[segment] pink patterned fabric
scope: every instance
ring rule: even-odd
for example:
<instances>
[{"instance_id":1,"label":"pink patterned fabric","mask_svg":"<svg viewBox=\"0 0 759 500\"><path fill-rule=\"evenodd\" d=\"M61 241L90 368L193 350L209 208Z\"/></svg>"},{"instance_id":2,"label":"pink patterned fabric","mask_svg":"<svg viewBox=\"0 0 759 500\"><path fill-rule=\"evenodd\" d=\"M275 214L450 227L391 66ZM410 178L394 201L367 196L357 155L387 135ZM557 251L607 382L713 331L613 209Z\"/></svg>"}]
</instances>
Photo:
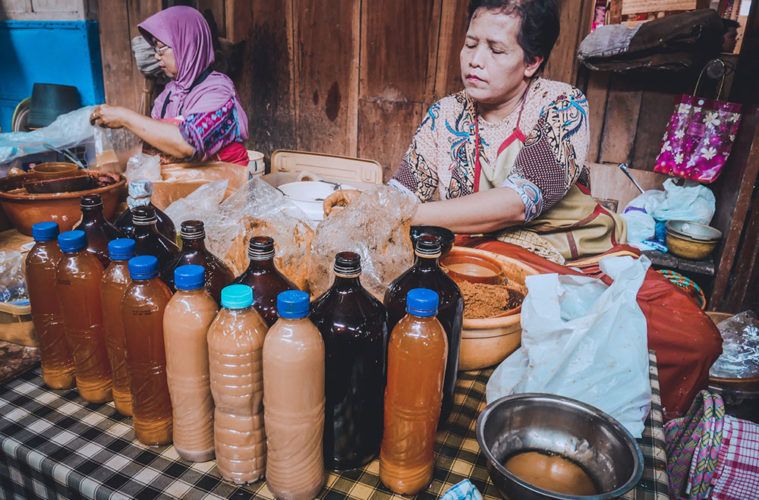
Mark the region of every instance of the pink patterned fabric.
<instances>
[{"instance_id":1,"label":"pink patterned fabric","mask_svg":"<svg viewBox=\"0 0 759 500\"><path fill-rule=\"evenodd\" d=\"M759 425L743 420L728 417L725 429L725 438L721 447L719 459L718 475L714 485L713 500L734 500L755 499L759 498Z\"/></svg>"},{"instance_id":2,"label":"pink patterned fabric","mask_svg":"<svg viewBox=\"0 0 759 500\"><path fill-rule=\"evenodd\" d=\"M711 183L717 179L731 151L739 127L741 104L705 99L683 94L671 118L663 138L661 151L656 161L655 172L694 180L704 183Z\"/></svg>"}]
</instances>

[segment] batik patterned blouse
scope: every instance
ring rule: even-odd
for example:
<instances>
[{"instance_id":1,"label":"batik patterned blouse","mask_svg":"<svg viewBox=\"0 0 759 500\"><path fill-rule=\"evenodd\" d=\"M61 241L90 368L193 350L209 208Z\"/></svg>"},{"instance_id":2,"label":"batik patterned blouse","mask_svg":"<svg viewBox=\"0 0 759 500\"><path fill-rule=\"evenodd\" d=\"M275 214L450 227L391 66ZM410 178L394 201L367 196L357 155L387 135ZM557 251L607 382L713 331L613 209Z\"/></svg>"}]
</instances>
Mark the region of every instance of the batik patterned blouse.
<instances>
[{"instance_id":1,"label":"batik patterned blouse","mask_svg":"<svg viewBox=\"0 0 759 500\"><path fill-rule=\"evenodd\" d=\"M215 111L207 113L195 113L187 115L178 125L182 136L195 150L194 160L207 161L219 153L225 148L235 143L244 143L239 127L234 97L231 97L222 107Z\"/></svg>"},{"instance_id":2,"label":"batik patterned blouse","mask_svg":"<svg viewBox=\"0 0 759 500\"><path fill-rule=\"evenodd\" d=\"M480 160L482 165L495 164L499 148L505 139L514 132L519 120L519 128L526 136L524 146L508 170L508 174L499 187L511 188L517 192L525 205L525 218L528 223L561 200L575 182L589 183L587 171L584 167L588 146L588 109L587 100L581 91L565 83L536 78L530 85L524 97L524 106L519 106L506 118L496 123L490 123L476 113L476 106L464 91L443 98L430 107L416 132L391 185L410 191L422 202L465 196L474 192L476 127L480 134ZM475 128L475 119L480 121Z\"/></svg>"}]
</instances>

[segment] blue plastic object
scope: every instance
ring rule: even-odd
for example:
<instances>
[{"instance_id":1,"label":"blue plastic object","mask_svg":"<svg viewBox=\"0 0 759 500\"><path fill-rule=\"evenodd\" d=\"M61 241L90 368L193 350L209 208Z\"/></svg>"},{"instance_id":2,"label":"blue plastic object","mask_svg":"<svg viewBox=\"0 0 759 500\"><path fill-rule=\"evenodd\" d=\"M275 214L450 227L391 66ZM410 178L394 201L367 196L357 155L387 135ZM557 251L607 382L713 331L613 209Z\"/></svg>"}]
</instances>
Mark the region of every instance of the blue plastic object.
<instances>
[{"instance_id":1,"label":"blue plastic object","mask_svg":"<svg viewBox=\"0 0 759 500\"><path fill-rule=\"evenodd\" d=\"M134 257L129 260L128 264L131 280L148 280L158 276L158 260L155 256L145 255Z\"/></svg>"},{"instance_id":2,"label":"blue plastic object","mask_svg":"<svg viewBox=\"0 0 759 500\"><path fill-rule=\"evenodd\" d=\"M421 288L416 288L409 291L407 295L406 310L409 314L420 317L431 317L436 315L438 311L439 297L437 293L429 289Z\"/></svg>"},{"instance_id":3,"label":"blue plastic object","mask_svg":"<svg viewBox=\"0 0 759 500\"><path fill-rule=\"evenodd\" d=\"M12 115L17 104L31 95L34 82L77 86L83 106L104 103L104 89L100 52L98 23L94 21L30 21L6 20L0 22L0 66L2 73L0 80L0 127L3 132L10 132ZM114 65L120 61L112 61Z\"/></svg>"},{"instance_id":4,"label":"blue plastic object","mask_svg":"<svg viewBox=\"0 0 759 500\"><path fill-rule=\"evenodd\" d=\"M84 232L85 231L77 230L62 232L58 237L59 246L61 251L65 253L74 253L83 250L86 246L86 236Z\"/></svg>"},{"instance_id":5,"label":"blue plastic object","mask_svg":"<svg viewBox=\"0 0 759 500\"><path fill-rule=\"evenodd\" d=\"M112 240L108 244L109 259L113 261L126 261L130 259L134 256L136 242L132 239L126 238L120 238Z\"/></svg>"},{"instance_id":6,"label":"blue plastic object","mask_svg":"<svg viewBox=\"0 0 759 500\"><path fill-rule=\"evenodd\" d=\"M298 290L288 290L278 294L277 299L277 310L279 317L287 319L302 319L309 315L309 295L305 292Z\"/></svg>"},{"instance_id":7,"label":"blue plastic object","mask_svg":"<svg viewBox=\"0 0 759 500\"><path fill-rule=\"evenodd\" d=\"M50 221L35 223L32 227L32 235L35 241L40 242L44 242L54 240L59 233L59 227L57 223Z\"/></svg>"},{"instance_id":8,"label":"blue plastic object","mask_svg":"<svg viewBox=\"0 0 759 500\"><path fill-rule=\"evenodd\" d=\"M253 302L253 291L250 286L242 284L233 284L223 288L221 294L221 306L228 309L243 309L252 306Z\"/></svg>"},{"instance_id":9,"label":"blue plastic object","mask_svg":"<svg viewBox=\"0 0 759 500\"><path fill-rule=\"evenodd\" d=\"M174 272L174 280L176 289L181 290L187 290L187 291L200 289L204 286L205 278L205 270L203 266L197 265L183 265L177 267Z\"/></svg>"}]
</instances>

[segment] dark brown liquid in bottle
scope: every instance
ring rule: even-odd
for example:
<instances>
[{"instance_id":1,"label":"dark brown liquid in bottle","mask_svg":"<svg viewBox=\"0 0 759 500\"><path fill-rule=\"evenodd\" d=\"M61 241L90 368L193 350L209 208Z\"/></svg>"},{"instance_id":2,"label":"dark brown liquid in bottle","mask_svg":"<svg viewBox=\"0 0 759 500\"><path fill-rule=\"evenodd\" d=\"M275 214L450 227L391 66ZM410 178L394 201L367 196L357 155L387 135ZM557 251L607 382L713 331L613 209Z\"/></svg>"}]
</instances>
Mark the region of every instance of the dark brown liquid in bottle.
<instances>
[{"instance_id":1,"label":"dark brown liquid in bottle","mask_svg":"<svg viewBox=\"0 0 759 500\"><path fill-rule=\"evenodd\" d=\"M82 219L74 228L85 232L87 240L87 250L97 256L104 268L110 264L110 260L108 254L108 244L111 240L124 237L123 233L116 227L104 218L103 211L103 202L99 194L81 196L80 205L82 212Z\"/></svg>"},{"instance_id":2,"label":"dark brown liquid in bottle","mask_svg":"<svg viewBox=\"0 0 759 500\"><path fill-rule=\"evenodd\" d=\"M114 224L118 228L125 234L127 238L134 238L135 228L133 220L133 210L139 206L149 206L154 210L157 221L156 226L159 232L172 242L176 241L176 229L170 217L151 203L150 199L152 192L152 182L145 180L137 180L129 183L129 196L127 200L128 208L116 220Z\"/></svg>"},{"instance_id":3,"label":"dark brown liquid in bottle","mask_svg":"<svg viewBox=\"0 0 759 500\"><path fill-rule=\"evenodd\" d=\"M74 385L74 360L66 341L62 314L55 289L56 279L56 268L61 258L61 253L55 240L38 241L27 255L25 272L27 285L32 311L33 322L39 343L43 383L53 389L71 389Z\"/></svg>"},{"instance_id":4,"label":"dark brown liquid in bottle","mask_svg":"<svg viewBox=\"0 0 759 500\"><path fill-rule=\"evenodd\" d=\"M425 234L418 239L416 247L416 260L413 266L396 279L387 289L384 299L384 303L388 311L388 327L391 331L405 314L407 293L414 288L428 288L438 293L440 299L438 319L445 329L448 340L448 352L441 417L441 422L446 419L452 408L458 368L460 339L463 323L463 312L464 304L463 297L457 285L439 266L438 261L441 245L439 236Z\"/></svg>"},{"instance_id":5,"label":"dark brown liquid in bottle","mask_svg":"<svg viewBox=\"0 0 759 500\"><path fill-rule=\"evenodd\" d=\"M151 255L157 257L159 264L159 272L161 273L170 266L179 254L179 249L175 243L167 238L159 232L156 225L157 221L154 209L149 206L136 207L133 213L133 220L135 224L135 231L133 239L136 241L135 252L135 256L146 255Z\"/></svg>"},{"instance_id":6,"label":"dark brown liquid in bottle","mask_svg":"<svg viewBox=\"0 0 759 500\"><path fill-rule=\"evenodd\" d=\"M218 304L220 301L221 289L233 282L234 276L231 270L219 259L206 249L204 241L205 235L203 222L194 220L182 222L181 227L182 247L178 256L165 270L162 274L162 278L174 291L174 270L181 265L193 264L203 266L205 270L206 288Z\"/></svg>"},{"instance_id":7,"label":"dark brown liquid in bottle","mask_svg":"<svg viewBox=\"0 0 759 500\"><path fill-rule=\"evenodd\" d=\"M371 461L379 453L383 424L383 406L385 382L385 348L387 341L387 316L384 306L361 286L359 278L361 271L359 255L351 252L337 253L334 271L336 276L332 287L313 303L311 319L320 331L325 343L325 397L324 459L327 466L337 470L357 468Z\"/></svg>"},{"instance_id":8,"label":"dark brown liquid in bottle","mask_svg":"<svg viewBox=\"0 0 759 500\"><path fill-rule=\"evenodd\" d=\"M234 283L245 284L253 289L254 301L253 307L257 310L270 328L278 319L276 308L277 295L281 292L288 290L297 290L298 288L283 275L276 267L274 263L274 244L272 238L264 236L252 237L249 243L248 254L250 261L249 265L245 272L233 281Z\"/></svg>"}]
</instances>

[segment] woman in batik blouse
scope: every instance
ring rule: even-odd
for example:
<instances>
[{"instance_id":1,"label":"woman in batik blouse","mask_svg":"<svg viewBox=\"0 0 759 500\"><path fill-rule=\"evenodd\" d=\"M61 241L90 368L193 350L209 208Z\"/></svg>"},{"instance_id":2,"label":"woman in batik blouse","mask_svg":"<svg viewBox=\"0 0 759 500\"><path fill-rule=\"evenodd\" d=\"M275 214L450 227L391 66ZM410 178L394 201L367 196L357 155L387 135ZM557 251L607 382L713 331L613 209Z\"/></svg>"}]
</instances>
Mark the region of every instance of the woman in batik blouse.
<instances>
[{"instance_id":1,"label":"woman in batik blouse","mask_svg":"<svg viewBox=\"0 0 759 500\"><path fill-rule=\"evenodd\" d=\"M422 202L412 223L445 226L457 233L492 234L502 241L518 244L559 263L605 252L625 239L625 227L622 220L599 205L590 197L589 174L585 164L588 146L588 103L582 92L567 84L541 78L541 73L558 36L559 18L557 0L472 0L469 7L469 26L460 56L461 74L464 89L433 104L426 113L390 185L414 194Z\"/></svg>"},{"instance_id":2,"label":"woman in batik blouse","mask_svg":"<svg viewBox=\"0 0 759 500\"><path fill-rule=\"evenodd\" d=\"M177 6L160 11L137 26L144 38L154 46L157 60L170 80L154 103L150 118L123 107L106 105L98 106L92 114L91 121L99 125L112 128L126 127L169 158L201 161L216 160L248 165L248 157L244 142L248 136L247 118L232 82L227 76L212 70L214 54L210 28L201 14L191 7Z\"/></svg>"}]
</instances>

